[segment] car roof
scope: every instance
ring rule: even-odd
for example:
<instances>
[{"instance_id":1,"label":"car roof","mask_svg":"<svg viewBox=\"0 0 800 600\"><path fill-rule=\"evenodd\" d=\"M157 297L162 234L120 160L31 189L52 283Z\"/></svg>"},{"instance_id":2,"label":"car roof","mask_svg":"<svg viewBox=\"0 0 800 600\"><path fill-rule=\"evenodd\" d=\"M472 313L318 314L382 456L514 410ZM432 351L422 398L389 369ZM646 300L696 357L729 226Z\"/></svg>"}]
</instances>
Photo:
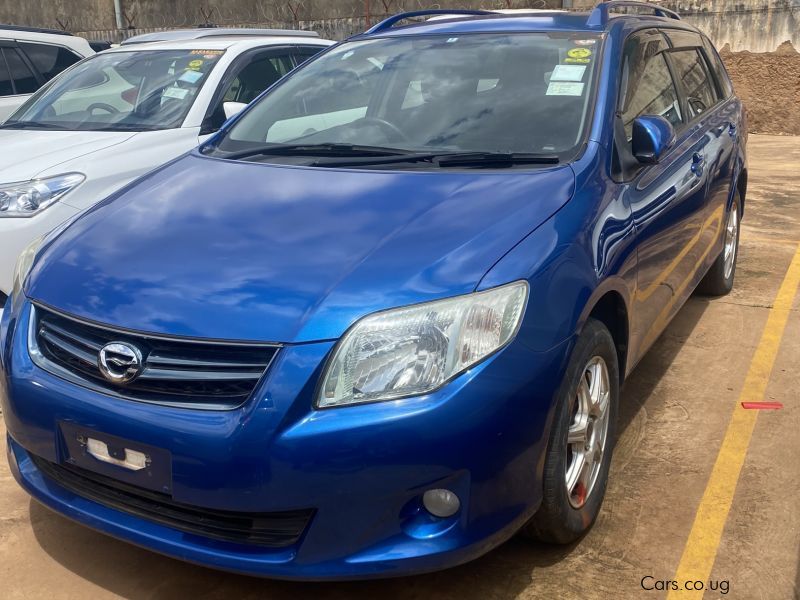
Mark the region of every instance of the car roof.
<instances>
[{"instance_id":1,"label":"car roof","mask_svg":"<svg viewBox=\"0 0 800 600\"><path fill-rule=\"evenodd\" d=\"M492 11L465 11L461 14L444 11L418 11L397 15L385 20L366 32L350 39L378 36L383 37L394 37L433 34L496 33L558 31L600 33L607 31L620 21L644 26L662 27L669 26L697 32L696 28L681 20L677 14L657 5L640 2L613 1L601 2L593 11L537 10L508 12ZM618 8L650 9L655 14L636 14L611 12ZM427 20L404 25L396 24L408 18L429 16Z\"/></svg>"},{"instance_id":2,"label":"car roof","mask_svg":"<svg viewBox=\"0 0 800 600\"><path fill-rule=\"evenodd\" d=\"M254 36L265 37L305 37L318 38L319 36L316 32L295 30L277 29L233 28L217 28L209 27L205 28L182 29L168 30L137 35L124 40L121 45L128 45L161 41L169 41L203 39L211 39L223 37L250 37Z\"/></svg>"},{"instance_id":3,"label":"car roof","mask_svg":"<svg viewBox=\"0 0 800 600\"><path fill-rule=\"evenodd\" d=\"M324 47L334 44L335 42L316 37L268 36L252 36L254 37L206 38L190 40L163 41L122 45L105 51L104 53L117 52L126 52L152 50L224 50L235 49L244 50L267 46L302 45L310 45Z\"/></svg>"},{"instance_id":4,"label":"car roof","mask_svg":"<svg viewBox=\"0 0 800 600\"><path fill-rule=\"evenodd\" d=\"M0 24L0 39L13 40L24 42L36 42L64 46L69 48L77 52L84 57L94 54L87 40L81 37L73 35L67 32L55 30L39 28L8 25Z\"/></svg>"}]
</instances>

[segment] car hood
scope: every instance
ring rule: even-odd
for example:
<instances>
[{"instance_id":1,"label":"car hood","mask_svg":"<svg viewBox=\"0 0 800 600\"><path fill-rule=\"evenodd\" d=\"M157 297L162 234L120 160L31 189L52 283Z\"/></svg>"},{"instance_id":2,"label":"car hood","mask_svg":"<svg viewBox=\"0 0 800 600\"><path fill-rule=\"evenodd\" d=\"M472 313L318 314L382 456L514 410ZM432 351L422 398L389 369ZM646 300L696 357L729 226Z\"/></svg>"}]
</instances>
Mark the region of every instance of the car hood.
<instances>
[{"instance_id":1,"label":"car hood","mask_svg":"<svg viewBox=\"0 0 800 600\"><path fill-rule=\"evenodd\" d=\"M27 181L35 178L44 172L66 162L123 142L134 136L135 132L52 131L2 129L0 133L0 146L3 150L3 159L0 165L0 183Z\"/></svg>"},{"instance_id":2,"label":"car hood","mask_svg":"<svg viewBox=\"0 0 800 600\"><path fill-rule=\"evenodd\" d=\"M88 212L45 249L32 271L26 291L31 298L74 315L118 327L155 333L216 339L297 342L338 338L356 319L372 311L471 292L494 263L568 201L574 189L574 174L568 166L532 170L395 172L293 167L218 160L192 153L155 172Z\"/></svg>"}]
</instances>

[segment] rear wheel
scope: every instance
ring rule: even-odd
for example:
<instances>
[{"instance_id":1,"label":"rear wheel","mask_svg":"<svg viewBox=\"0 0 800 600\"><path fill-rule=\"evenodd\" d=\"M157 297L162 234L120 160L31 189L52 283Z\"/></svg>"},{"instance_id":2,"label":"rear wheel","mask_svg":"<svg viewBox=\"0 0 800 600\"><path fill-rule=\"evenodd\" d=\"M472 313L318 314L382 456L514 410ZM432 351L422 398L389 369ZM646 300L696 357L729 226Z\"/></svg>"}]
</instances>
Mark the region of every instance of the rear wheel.
<instances>
[{"instance_id":1,"label":"rear wheel","mask_svg":"<svg viewBox=\"0 0 800 600\"><path fill-rule=\"evenodd\" d=\"M738 195L728 213L724 235L724 245L722 251L704 278L697 287L698 292L705 295L720 296L730 293L733 287L738 253L739 235L741 216L741 204Z\"/></svg>"},{"instance_id":2,"label":"rear wheel","mask_svg":"<svg viewBox=\"0 0 800 600\"><path fill-rule=\"evenodd\" d=\"M543 499L540 509L522 531L527 535L546 542L570 543L588 531L598 515L605 494L612 451L615 439L619 388L618 358L612 336L601 322L589 318L577 342L558 395L555 418L551 431L543 474Z\"/></svg>"}]
</instances>

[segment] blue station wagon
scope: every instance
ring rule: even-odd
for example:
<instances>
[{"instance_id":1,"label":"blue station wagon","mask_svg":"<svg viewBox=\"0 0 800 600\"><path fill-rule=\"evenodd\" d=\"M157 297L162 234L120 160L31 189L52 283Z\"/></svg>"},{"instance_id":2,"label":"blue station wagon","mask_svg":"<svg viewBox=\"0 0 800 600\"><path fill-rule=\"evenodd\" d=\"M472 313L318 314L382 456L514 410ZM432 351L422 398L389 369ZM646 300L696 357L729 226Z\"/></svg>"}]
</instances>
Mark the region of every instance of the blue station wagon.
<instances>
[{"instance_id":1,"label":"blue station wagon","mask_svg":"<svg viewBox=\"0 0 800 600\"><path fill-rule=\"evenodd\" d=\"M519 532L549 542L570 543L588 531L602 507L614 442L621 384L695 289L718 296L732 290L747 180L745 115L718 55L707 38L667 9L629 2L607 2L586 13L499 14L483 11L424 11L398 15L324 52L272 87L201 147L140 179L28 248L17 265L15 288L2 317L0 387L11 468L18 482L39 502L95 529L170 556L230 571L299 580L403 575L440 569L479 557Z\"/></svg>"}]
</instances>

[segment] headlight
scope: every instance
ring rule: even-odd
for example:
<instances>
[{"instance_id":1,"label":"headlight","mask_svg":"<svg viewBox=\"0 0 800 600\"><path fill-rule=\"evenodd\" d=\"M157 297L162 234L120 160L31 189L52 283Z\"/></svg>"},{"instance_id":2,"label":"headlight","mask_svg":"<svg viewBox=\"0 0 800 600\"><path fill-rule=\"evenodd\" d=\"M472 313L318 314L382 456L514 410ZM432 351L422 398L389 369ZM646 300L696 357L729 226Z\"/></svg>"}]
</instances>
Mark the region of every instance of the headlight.
<instances>
[{"instance_id":1,"label":"headlight","mask_svg":"<svg viewBox=\"0 0 800 600\"><path fill-rule=\"evenodd\" d=\"M84 175L77 173L71 173L62 175L20 183L8 184L0 184L0 218L7 217L30 217L47 208L78 185L85 179Z\"/></svg>"},{"instance_id":2,"label":"headlight","mask_svg":"<svg viewBox=\"0 0 800 600\"><path fill-rule=\"evenodd\" d=\"M47 238L47 234L39 237L34 240L22 251L17 260L14 269L12 297L16 298L22 291L22 287L25 280L33 265L37 252Z\"/></svg>"},{"instance_id":3,"label":"headlight","mask_svg":"<svg viewBox=\"0 0 800 600\"><path fill-rule=\"evenodd\" d=\"M432 392L459 374L486 358L511 341L518 330L528 295L527 282L520 281L483 292L373 314L357 322L339 342L323 376L317 407L321 408L389 400Z\"/></svg>"}]
</instances>

